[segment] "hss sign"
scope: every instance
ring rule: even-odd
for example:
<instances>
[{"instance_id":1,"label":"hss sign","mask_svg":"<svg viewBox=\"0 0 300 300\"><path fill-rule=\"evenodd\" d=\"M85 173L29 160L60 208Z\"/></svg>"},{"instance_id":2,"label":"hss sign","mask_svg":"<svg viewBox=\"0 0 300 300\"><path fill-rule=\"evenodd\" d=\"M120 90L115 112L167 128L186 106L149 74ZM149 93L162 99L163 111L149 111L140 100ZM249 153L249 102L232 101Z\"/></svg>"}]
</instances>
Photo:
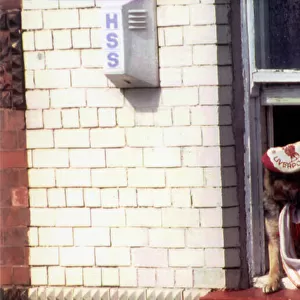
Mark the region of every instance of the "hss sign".
<instances>
[{"instance_id":1,"label":"hss sign","mask_svg":"<svg viewBox=\"0 0 300 300\"><path fill-rule=\"evenodd\" d=\"M121 72L124 68L124 53L123 48L122 19L122 15L120 11L116 10L112 10L110 11L105 11L104 15L105 17L105 22L104 33L105 37L104 41L105 61L105 65L104 63L105 68L111 72L115 70L117 72Z\"/></svg>"}]
</instances>

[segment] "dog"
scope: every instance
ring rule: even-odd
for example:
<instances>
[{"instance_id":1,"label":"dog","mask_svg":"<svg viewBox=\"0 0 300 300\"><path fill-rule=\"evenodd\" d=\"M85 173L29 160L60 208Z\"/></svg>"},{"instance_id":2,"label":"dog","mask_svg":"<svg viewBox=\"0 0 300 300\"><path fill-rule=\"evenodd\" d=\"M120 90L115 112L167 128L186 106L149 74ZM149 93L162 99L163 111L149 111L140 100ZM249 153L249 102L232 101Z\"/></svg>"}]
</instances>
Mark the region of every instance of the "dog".
<instances>
[{"instance_id":1,"label":"dog","mask_svg":"<svg viewBox=\"0 0 300 300\"><path fill-rule=\"evenodd\" d=\"M270 171L270 170L264 167L264 195L263 200L265 224L266 233L268 241L269 267L268 282L263 288L263 293L271 293L277 291L281 288L280 283L283 271L280 256L279 231L278 222L280 213L285 204L290 203L294 205L298 208L300 208L300 171L295 173L288 174ZM295 241L295 248L297 256L300 258L300 241Z\"/></svg>"}]
</instances>

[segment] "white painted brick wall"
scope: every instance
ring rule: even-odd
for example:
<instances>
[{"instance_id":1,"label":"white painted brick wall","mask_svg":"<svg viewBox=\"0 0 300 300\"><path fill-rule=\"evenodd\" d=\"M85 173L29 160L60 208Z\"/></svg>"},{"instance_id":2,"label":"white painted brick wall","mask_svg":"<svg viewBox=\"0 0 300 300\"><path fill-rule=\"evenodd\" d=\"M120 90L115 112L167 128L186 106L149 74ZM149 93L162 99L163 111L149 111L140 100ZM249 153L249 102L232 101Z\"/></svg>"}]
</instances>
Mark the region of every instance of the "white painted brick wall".
<instances>
[{"instance_id":1,"label":"white painted brick wall","mask_svg":"<svg viewBox=\"0 0 300 300\"><path fill-rule=\"evenodd\" d=\"M225 287L227 276L234 279L240 266L239 215L236 185L234 139L232 127L232 69L231 36L228 15L230 8L230 1L196 0L157 0L157 6L160 68L159 69L161 89L117 89L103 74L101 1L85 0L33 0L24 2L23 17L23 47L24 51L27 109L26 115L29 174L31 224L29 235L32 284L36 286L61 286L153 288L178 288L189 289Z\"/></svg>"}]
</instances>

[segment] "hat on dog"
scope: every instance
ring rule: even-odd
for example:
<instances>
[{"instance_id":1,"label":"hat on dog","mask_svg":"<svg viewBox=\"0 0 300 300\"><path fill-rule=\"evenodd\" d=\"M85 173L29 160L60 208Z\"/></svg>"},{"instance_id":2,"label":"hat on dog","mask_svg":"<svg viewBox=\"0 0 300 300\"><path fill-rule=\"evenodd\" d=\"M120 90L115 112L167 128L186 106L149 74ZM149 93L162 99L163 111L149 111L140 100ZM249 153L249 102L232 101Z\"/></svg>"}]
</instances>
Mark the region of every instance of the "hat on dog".
<instances>
[{"instance_id":1,"label":"hat on dog","mask_svg":"<svg viewBox=\"0 0 300 300\"><path fill-rule=\"evenodd\" d=\"M262 157L262 162L266 168L271 171L283 173L294 173L300 171L300 142L295 142L297 143L287 145L283 147L279 147L269 148Z\"/></svg>"}]
</instances>

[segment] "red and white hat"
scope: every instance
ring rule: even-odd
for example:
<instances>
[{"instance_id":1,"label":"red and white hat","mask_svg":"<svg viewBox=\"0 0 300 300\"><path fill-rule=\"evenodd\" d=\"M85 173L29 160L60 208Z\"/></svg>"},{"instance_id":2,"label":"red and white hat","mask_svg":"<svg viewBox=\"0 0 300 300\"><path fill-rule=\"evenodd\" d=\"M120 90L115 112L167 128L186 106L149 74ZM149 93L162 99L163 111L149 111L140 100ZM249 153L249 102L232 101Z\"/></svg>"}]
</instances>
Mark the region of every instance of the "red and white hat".
<instances>
[{"instance_id":1,"label":"red and white hat","mask_svg":"<svg viewBox=\"0 0 300 300\"><path fill-rule=\"evenodd\" d=\"M275 172L286 173L294 173L300 171L300 142L295 142L297 143L287 145L283 147L278 147L270 148L262 157L262 162L266 168L270 170Z\"/></svg>"}]
</instances>

